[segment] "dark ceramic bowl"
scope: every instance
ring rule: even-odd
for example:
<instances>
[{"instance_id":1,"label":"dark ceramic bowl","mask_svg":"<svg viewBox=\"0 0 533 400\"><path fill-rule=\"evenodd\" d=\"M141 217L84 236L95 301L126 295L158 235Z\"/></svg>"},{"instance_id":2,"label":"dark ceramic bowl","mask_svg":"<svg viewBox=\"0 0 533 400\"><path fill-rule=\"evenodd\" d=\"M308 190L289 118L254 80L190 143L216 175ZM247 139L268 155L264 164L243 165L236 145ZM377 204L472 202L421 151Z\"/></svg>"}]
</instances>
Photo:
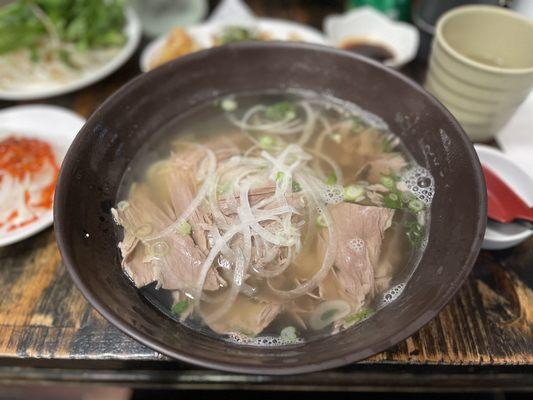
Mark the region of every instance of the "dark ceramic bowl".
<instances>
[{"instance_id":1,"label":"dark ceramic bowl","mask_svg":"<svg viewBox=\"0 0 533 400\"><path fill-rule=\"evenodd\" d=\"M130 336L165 355L202 366L247 373L290 374L326 369L361 360L386 349L413 334L436 315L457 291L470 271L479 250L485 227L486 213L485 187L478 160L471 144L459 125L445 108L416 84L399 74L376 63L340 50L310 45L271 42L234 44L192 54L138 77L111 96L89 119L76 138L64 160L56 191L54 211L57 240L65 263L78 287L94 307L113 324ZM400 298L359 326L324 339L286 348L259 348L235 345L199 334L169 319L145 300L122 272L115 231L109 208L117 202L117 189L126 167L148 138L177 116L220 95L243 91L286 88L301 88L330 94L355 103L383 118L400 137L419 163L430 170L436 181L436 194L432 205L429 243L419 265Z\"/></svg>"}]
</instances>

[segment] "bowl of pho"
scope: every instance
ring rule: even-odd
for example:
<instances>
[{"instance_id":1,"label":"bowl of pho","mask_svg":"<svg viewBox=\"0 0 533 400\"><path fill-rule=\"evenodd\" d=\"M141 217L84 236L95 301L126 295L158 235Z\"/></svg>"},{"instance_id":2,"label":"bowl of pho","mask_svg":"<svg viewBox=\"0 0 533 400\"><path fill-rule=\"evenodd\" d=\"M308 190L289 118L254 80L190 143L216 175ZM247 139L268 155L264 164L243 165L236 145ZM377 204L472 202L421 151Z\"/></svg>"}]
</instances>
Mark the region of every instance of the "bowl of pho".
<instances>
[{"instance_id":1,"label":"bowl of pho","mask_svg":"<svg viewBox=\"0 0 533 400\"><path fill-rule=\"evenodd\" d=\"M239 43L199 52L169 63L139 77L115 93L86 122L64 160L56 191L55 210L56 233L62 256L74 280L91 304L108 320L130 336L165 355L202 366L238 372L284 374L316 371L362 360L405 339L431 320L456 292L474 264L483 236L486 212L484 183L474 148L449 112L415 83L392 70L348 52L314 45L290 43Z\"/></svg>"}]
</instances>

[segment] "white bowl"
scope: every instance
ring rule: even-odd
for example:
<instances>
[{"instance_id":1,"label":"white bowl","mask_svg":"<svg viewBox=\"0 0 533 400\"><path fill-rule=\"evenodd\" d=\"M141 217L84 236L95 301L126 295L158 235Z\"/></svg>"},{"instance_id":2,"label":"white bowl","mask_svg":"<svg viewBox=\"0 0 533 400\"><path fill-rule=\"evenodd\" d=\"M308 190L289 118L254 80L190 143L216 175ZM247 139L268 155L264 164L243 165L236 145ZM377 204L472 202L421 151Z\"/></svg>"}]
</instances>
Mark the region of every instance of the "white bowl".
<instances>
[{"instance_id":1,"label":"white bowl","mask_svg":"<svg viewBox=\"0 0 533 400\"><path fill-rule=\"evenodd\" d=\"M305 25L290 21L280 19L262 18L256 18L254 26L258 31L267 32L271 35L272 40L280 40L285 41L290 40L292 34L298 35L303 42L327 45L327 39L318 31ZM226 24L220 23L209 22L184 28L196 43L203 49L213 47L213 35L221 31ZM143 72L149 71L149 66L165 42L167 35L163 35L147 45L143 51L140 58L140 67Z\"/></svg>"},{"instance_id":2,"label":"white bowl","mask_svg":"<svg viewBox=\"0 0 533 400\"><path fill-rule=\"evenodd\" d=\"M474 145L481 163L492 170L530 206L533 206L533 179L520 167L515 163L507 155L495 148L484 145ZM482 248L486 249L495 250L509 248L517 245L533 235L533 231L515 223L502 224L493 222L489 220L487 226L483 243Z\"/></svg>"},{"instance_id":3,"label":"white bowl","mask_svg":"<svg viewBox=\"0 0 533 400\"><path fill-rule=\"evenodd\" d=\"M99 68L81 75L77 79L64 83L51 81L16 89L0 89L0 100L14 100L16 101L40 99L66 94L90 85L106 77L115 71L120 67L131 57L138 45L141 35L141 26L138 17L132 8L126 8L126 20L125 33L127 38L126 42L117 55Z\"/></svg>"},{"instance_id":4,"label":"white bowl","mask_svg":"<svg viewBox=\"0 0 533 400\"><path fill-rule=\"evenodd\" d=\"M27 105L23 106L17 106L0 110L0 141L12 134L40 139L49 143L52 147L57 163L61 163L72 141L85 122L84 118L69 110L60 107L45 105ZM53 221L53 211L49 210L34 222L5 234L0 234L0 246L12 244L35 234L51 225Z\"/></svg>"},{"instance_id":5,"label":"white bowl","mask_svg":"<svg viewBox=\"0 0 533 400\"><path fill-rule=\"evenodd\" d=\"M367 40L372 43L381 44L392 50L394 54L393 58L384 62L385 65L395 68L399 68L414 59L419 45L419 35L418 31L414 26L407 23L394 21L383 14L369 7L361 7L341 15L334 15L326 17L323 26L327 39L335 46L340 47L345 40L350 39L360 39Z\"/></svg>"}]
</instances>

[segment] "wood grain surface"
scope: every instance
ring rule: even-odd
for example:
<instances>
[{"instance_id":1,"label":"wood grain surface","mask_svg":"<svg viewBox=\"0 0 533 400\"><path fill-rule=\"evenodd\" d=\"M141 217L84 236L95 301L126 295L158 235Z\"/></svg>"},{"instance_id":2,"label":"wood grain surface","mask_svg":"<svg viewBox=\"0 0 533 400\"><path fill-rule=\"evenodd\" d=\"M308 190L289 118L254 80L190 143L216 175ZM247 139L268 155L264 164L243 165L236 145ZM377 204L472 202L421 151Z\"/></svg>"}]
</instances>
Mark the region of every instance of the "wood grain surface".
<instances>
[{"instance_id":1,"label":"wood grain surface","mask_svg":"<svg viewBox=\"0 0 533 400\"><path fill-rule=\"evenodd\" d=\"M52 377L56 367L67 368L79 361L85 361L84 367L105 369L122 368L145 368L156 362L168 369L185 371L190 367L182 363L172 362L118 331L89 306L71 280L61 260L52 227L25 241L0 249L0 361L0 379L15 380L26 375L18 370L3 366L32 367L37 366L40 372L47 366ZM364 361L363 365L372 365L387 370L391 364L400 367L423 365L448 366L505 366L533 364L533 238L512 250L481 253L471 275L454 299L435 319L413 336L387 351ZM106 80L73 94L40 102L68 107L87 117L112 93L139 72L137 54L130 62ZM324 6L328 2L302 2L260 1L250 2L257 14L293 19L319 27L323 16L341 8L337 2ZM424 66L414 64L406 72L419 78ZM344 375L360 371L363 367L359 364L340 369ZM0 102L0 109L16 103ZM107 375L97 375L96 380L105 381ZM30 380L34 370L27 369L27 376ZM61 364L63 360L73 364Z\"/></svg>"}]
</instances>

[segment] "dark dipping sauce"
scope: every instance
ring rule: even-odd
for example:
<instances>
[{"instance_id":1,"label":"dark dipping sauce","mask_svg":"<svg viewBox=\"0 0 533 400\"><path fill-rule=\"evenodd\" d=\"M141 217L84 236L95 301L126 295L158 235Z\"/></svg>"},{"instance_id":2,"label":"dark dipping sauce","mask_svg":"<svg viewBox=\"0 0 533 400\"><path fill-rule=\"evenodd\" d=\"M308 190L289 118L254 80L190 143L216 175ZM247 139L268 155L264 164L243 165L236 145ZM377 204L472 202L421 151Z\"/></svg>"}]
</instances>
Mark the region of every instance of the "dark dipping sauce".
<instances>
[{"instance_id":1,"label":"dark dipping sauce","mask_svg":"<svg viewBox=\"0 0 533 400\"><path fill-rule=\"evenodd\" d=\"M380 44L367 41L363 40L351 40L343 43L340 47L346 50L351 51L364 56L375 60L380 62L384 62L394 57L393 52L385 46Z\"/></svg>"}]
</instances>

